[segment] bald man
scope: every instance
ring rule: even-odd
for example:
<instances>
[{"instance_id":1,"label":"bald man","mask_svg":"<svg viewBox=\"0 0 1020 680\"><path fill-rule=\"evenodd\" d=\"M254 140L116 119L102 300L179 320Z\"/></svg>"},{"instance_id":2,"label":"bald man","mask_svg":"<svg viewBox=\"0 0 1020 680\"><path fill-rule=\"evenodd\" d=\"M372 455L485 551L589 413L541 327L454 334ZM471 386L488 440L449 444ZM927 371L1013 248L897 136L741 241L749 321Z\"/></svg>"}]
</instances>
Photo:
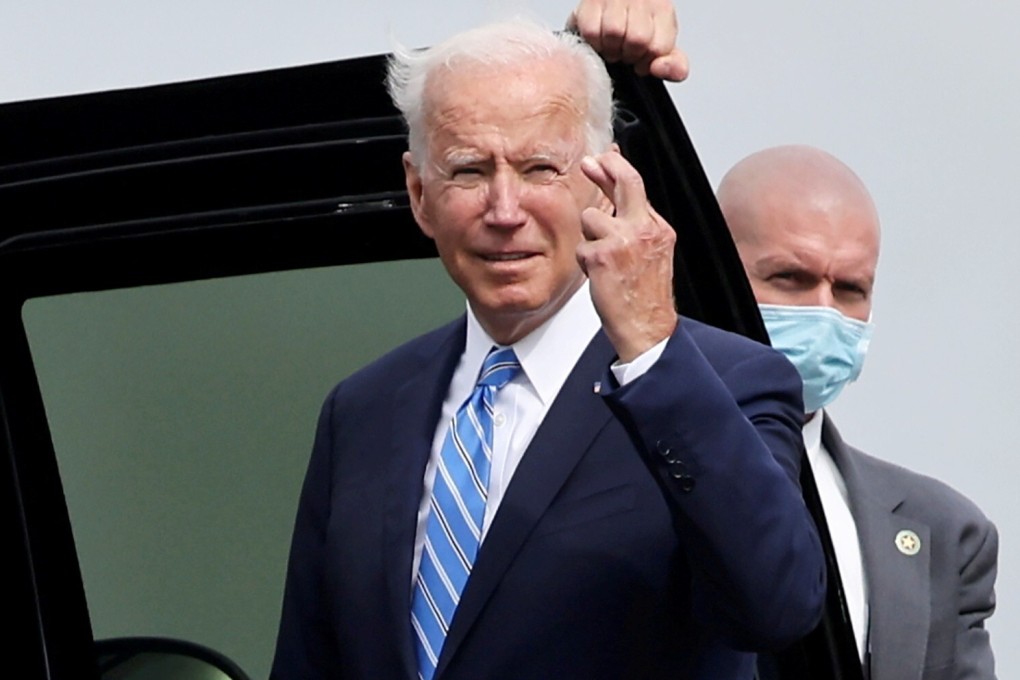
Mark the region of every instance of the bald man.
<instances>
[{"instance_id":1,"label":"bald man","mask_svg":"<svg viewBox=\"0 0 1020 680\"><path fill-rule=\"evenodd\" d=\"M871 309L879 246L879 217L867 189L850 168L828 153L805 146L786 146L760 151L739 162L722 180L717 195L760 308L773 345L791 359L803 378L806 415L805 444L834 544L865 676L875 680L994 679L994 659L984 621L993 613L997 552L997 531L973 503L943 483L869 456L845 443L824 410L860 372L872 330Z\"/></svg>"}]
</instances>

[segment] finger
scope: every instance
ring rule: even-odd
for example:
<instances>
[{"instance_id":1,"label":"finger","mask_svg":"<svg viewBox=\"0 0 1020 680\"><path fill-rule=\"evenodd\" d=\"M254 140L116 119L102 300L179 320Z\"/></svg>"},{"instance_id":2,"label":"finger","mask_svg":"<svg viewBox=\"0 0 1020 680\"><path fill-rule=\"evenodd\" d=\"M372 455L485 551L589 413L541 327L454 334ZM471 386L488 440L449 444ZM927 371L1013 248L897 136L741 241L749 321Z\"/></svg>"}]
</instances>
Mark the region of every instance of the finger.
<instances>
[{"instance_id":1,"label":"finger","mask_svg":"<svg viewBox=\"0 0 1020 680\"><path fill-rule=\"evenodd\" d=\"M585 275L590 278L589 266L592 264L597 246L589 241L582 241L577 246L575 250L575 257L578 264Z\"/></svg>"},{"instance_id":2,"label":"finger","mask_svg":"<svg viewBox=\"0 0 1020 680\"><path fill-rule=\"evenodd\" d=\"M685 80L689 74L689 63L686 53L678 48L674 48L668 55L658 57L649 62L647 69L647 73L661 79L673 82L679 82Z\"/></svg>"},{"instance_id":3,"label":"finger","mask_svg":"<svg viewBox=\"0 0 1020 680\"><path fill-rule=\"evenodd\" d=\"M585 157L581 164L582 170L588 178L596 184L609 199L615 208L616 216L626 219L640 219L648 214L649 207L642 178L633 166L616 151L610 151L595 157Z\"/></svg>"},{"instance_id":4,"label":"finger","mask_svg":"<svg viewBox=\"0 0 1020 680\"><path fill-rule=\"evenodd\" d=\"M686 78L689 70L686 54L676 46L679 29L675 11L667 4L667 8L660 8L647 13L650 18L652 35L648 37L645 51L635 62L635 70L640 75L651 75L666 80L678 82Z\"/></svg>"},{"instance_id":5,"label":"finger","mask_svg":"<svg viewBox=\"0 0 1020 680\"><path fill-rule=\"evenodd\" d=\"M675 48L678 35L678 24L674 12L654 14L651 20L651 28L652 34L649 38L646 53L656 58L671 54Z\"/></svg>"},{"instance_id":6,"label":"finger","mask_svg":"<svg viewBox=\"0 0 1020 680\"><path fill-rule=\"evenodd\" d=\"M612 178L608 175L599 159L593 156L586 156L581 159L580 167L587 178L597 185L604 195L612 202L615 188Z\"/></svg>"},{"instance_id":7,"label":"finger","mask_svg":"<svg viewBox=\"0 0 1020 680\"><path fill-rule=\"evenodd\" d=\"M649 53L655 30L651 13L632 10L628 12L626 29L621 48L621 58L625 63L636 64L645 58ZM656 54L651 57L661 56Z\"/></svg>"},{"instance_id":8,"label":"finger","mask_svg":"<svg viewBox=\"0 0 1020 680\"><path fill-rule=\"evenodd\" d=\"M609 214L616 214L615 195L616 191L615 180L607 173L599 159L593 156L585 156L581 162L581 168L586 177L595 184L603 195L604 199L608 205L603 205L601 209Z\"/></svg>"},{"instance_id":9,"label":"finger","mask_svg":"<svg viewBox=\"0 0 1020 680\"><path fill-rule=\"evenodd\" d=\"M595 208L590 207L581 212L581 224L582 234L586 242L591 242L600 240L610 235L614 230L614 226L613 217Z\"/></svg>"},{"instance_id":10,"label":"finger","mask_svg":"<svg viewBox=\"0 0 1020 680\"><path fill-rule=\"evenodd\" d=\"M601 49L601 7L594 2L589 2L582 0L572 13L568 20L568 28L573 30L598 53Z\"/></svg>"},{"instance_id":11,"label":"finger","mask_svg":"<svg viewBox=\"0 0 1020 680\"><path fill-rule=\"evenodd\" d=\"M603 8L601 15L600 40L601 46L600 53L607 62L619 61L622 57L624 40L628 30L628 11L626 3L622 0L609 0Z\"/></svg>"},{"instance_id":12,"label":"finger","mask_svg":"<svg viewBox=\"0 0 1020 680\"><path fill-rule=\"evenodd\" d=\"M612 246L607 247L607 242L614 240L620 236L617 232L613 223L613 218L597 210L588 208L583 215L582 224L585 237L575 248L575 257L583 272L590 278L594 276L598 278L600 270L604 270L611 253L615 250Z\"/></svg>"}]
</instances>

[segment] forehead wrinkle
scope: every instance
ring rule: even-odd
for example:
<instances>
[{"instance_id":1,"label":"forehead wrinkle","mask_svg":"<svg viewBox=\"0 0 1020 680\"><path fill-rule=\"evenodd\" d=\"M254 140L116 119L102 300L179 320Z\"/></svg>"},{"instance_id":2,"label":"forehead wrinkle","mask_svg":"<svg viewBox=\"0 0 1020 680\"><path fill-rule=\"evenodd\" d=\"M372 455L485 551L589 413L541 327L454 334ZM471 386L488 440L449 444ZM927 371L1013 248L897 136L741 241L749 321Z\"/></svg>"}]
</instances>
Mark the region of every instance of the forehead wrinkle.
<instances>
[{"instance_id":1,"label":"forehead wrinkle","mask_svg":"<svg viewBox=\"0 0 1020 680\"><path fill-rule=\"evenodd\" d=\"M484 126L503 125L528 119L552 117L563 114L575 120L580 128L584 126L587 109L586 103L573 86L543 92L543 86L535 78L517 77L512 74L506 76L509 80L503 88L497 90L477 88L477 80L462 82L467 74L450 74L426 90L431 92L424 105L424 117L427 129L432 130L453 123ZM511 112L520 104L533 104L523 116L519 111ZM536 94L542 94L541 101L533 102ZM483 78L484 74L478 74L477 79Z\"/></svg>"},{"instance_id":2,"label":"forehead wrinkle","mask_svg":"<svg viewBox=\"0 0 1020 680\"><path fill-rule=\"evenodd\" d=\"M549 77L543 78L554 64L539 61L536 65L531 63L512 66L485 66L470 64L456 70L450 69L431 74L426 87L427 94L424 115L427 137L434 143L439 136L449 135L454 143L465 139L467 146L487 144L489 135L523 140L522 147L536 138L547 143L551 127L560 139L569 143L584 142L587 128L587 100L574 83L549 88ZM478 86L485 80L504 83L504 87L496 88Z\"/></svg>"},{"instance_id":3,"label":"forehead wrinkle","mask_svg":"<svg viewBox=\"0 0 1020 680\"><path fill-rule=\"evenodd\" d=\"M756 265L768 267L775 269L786 269L795 268L808 270L813 268L812 258L794 250L779 250L766 252L756 260Z\"/></svg>"}]
</instances>

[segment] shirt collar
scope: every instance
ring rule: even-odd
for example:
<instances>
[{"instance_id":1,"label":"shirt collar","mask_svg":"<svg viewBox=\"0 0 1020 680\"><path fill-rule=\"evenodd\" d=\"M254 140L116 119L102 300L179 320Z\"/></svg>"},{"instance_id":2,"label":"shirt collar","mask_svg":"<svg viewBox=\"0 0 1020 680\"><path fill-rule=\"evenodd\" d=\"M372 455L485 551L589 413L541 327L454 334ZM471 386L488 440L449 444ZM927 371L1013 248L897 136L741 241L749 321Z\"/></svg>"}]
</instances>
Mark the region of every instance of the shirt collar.
<instances>
[{"instance_id":1,"label":"shirt collar","mask_svg":"<svg viewBox=\"0 0 1020 680\"><path fill-rule=\"evenodd\" d=\"M542 402L547 406L553 401L574 366L601 325L590 296L588 280L581 286L556 314L512 346L521 364L524 375L534 388ZM462 360L465 364L480 367L492 346L497 345L481 326L469 304L467 308L467 330L465 350Z\"/></svg>"},{"instance_id":2,"label":"shirt collar","mask_svg":"<svg viewBox=\"0 0 1020 680\"><path fill-rule=\"evenodd\" d=\"M819 409L810 420L803 425L802 431L806 452L813 468L818 464L818 458L821 454L821 448L822 444L821 440L824 417L824 411Z\"/></svg>"}]
</instances>

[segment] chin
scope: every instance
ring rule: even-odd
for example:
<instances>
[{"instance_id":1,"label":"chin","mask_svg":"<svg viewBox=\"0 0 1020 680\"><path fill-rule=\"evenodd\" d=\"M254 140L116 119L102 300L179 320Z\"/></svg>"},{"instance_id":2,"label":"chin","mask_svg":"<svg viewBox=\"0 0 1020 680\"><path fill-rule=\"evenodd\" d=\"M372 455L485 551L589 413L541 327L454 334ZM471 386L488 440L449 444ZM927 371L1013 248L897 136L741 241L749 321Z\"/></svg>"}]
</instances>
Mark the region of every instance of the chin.
<instances>
[{"instance_id":1,"label":"chin","mask_svg":"<svg viewBox=\"0 0 1020 680\"><path fill-rule=\"evenodd\" d=\"M472 309L485 330L500 344L511 344L522 338L552 315L556 309L549 305L549 300L538 300L522 297L479 298L471 303Z\"/></svg>"},{"instance_id":2,"label":"chin","mask_svg":"<svg viewBox=\"0 0 1020 680\"><path fill-rule=\"evenodd\" d=\"M548 304L526 299L511 299L505 300L494 301L490 304L483 304L475 306L476 313L480 312L495 318L505 318L510 319L514 317L526 318L533 315L539 314Z\"/></svg>"}]
</instances>

